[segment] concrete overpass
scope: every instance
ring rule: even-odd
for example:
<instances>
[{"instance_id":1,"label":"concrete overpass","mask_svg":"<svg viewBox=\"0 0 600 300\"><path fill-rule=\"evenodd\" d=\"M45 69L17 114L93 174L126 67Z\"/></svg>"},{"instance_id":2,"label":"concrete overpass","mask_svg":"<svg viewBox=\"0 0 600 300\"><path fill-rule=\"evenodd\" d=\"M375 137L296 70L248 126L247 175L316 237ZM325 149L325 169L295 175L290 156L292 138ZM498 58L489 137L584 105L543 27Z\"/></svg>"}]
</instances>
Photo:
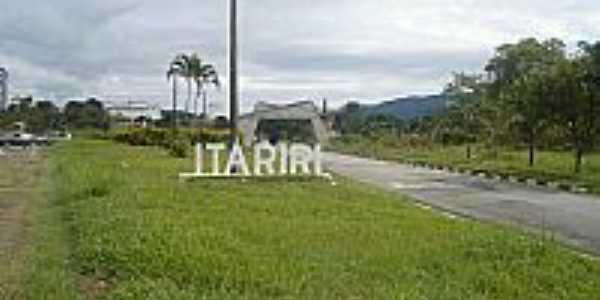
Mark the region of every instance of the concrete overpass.
<instances>
[{"instance_id":1,"label":"concrete overpass","mask_svg":"<svg viewBox=\"0 0 600 300\"><path fill-rule=\"evenodd\" d=\"M312 101L304 101L286 105L277 105L261 102L256 105L253 113L247 114L240 117L238 128L242 135L245 146L251 146L256 140L256 132L261 121L310 121L315 138L321 145L327 145L331 136L330 132L327 127L319 110Z\"/></svg>"}]
</instances>

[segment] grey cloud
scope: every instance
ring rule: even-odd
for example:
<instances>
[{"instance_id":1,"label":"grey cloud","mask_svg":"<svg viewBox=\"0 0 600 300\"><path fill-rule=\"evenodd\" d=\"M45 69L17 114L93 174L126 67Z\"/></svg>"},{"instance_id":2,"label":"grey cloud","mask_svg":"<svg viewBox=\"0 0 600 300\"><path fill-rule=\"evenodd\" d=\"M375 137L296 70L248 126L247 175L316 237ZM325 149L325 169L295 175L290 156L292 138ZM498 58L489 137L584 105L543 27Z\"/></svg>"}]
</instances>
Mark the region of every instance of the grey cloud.
<instances>
[{"instance_id":1,"label":"grey cloud","mask_svg":"<svg viewBox=\"0 0 600 300\"><path fill-rule=\"evenodd\" d=\"M309 48L294 46L286 46L279 48L264 48L252 53L248 59L271 70L285 70L297 72L332 73L345 73L360 76L366 73L384 76L402 73L418 76L425 76L430 75L422 70L430 70L435 73L439 70L447 70L472 69L480 66L488 54L484 51L475 49L462 51L454 50L435 50L431 49L402 51L383 53L348 53L341 49L327 48Z\"/></svg>"},{"instance_id":2,"label":"grey cloud","mask_svg":"<svg viewBox=\"0 0 600 300\"><path fill-rule=\"evenodd\" d=\"M258 1L240 0L241 10L243 93L246 107L258 99L270 100L326 97L339 101L350 98L382 98L405 94L435 92L441 88L452 70L479 70L496 45L530 35L544 38L553 35L563 38L594 38L599 33L595 25L600 19L600 4L593 0L571 1L563 0L551 2L539 0L524 1L424 0L420 1L382 0L365 1L351 0L264 0ZM181 51L197 50L224 73L225 63L225 0L85 0L59 0L45 1L25 0L11 2L0 16L0 64L9 66L14 74L14 89L18 92L34 92L41 96L53 94L67 97L91 94L147 99L167 105L170 93L163 74L169 59ZM214 92L211 96L215 103L223 103L224 92Z\"/></svg>"}]
</instances>

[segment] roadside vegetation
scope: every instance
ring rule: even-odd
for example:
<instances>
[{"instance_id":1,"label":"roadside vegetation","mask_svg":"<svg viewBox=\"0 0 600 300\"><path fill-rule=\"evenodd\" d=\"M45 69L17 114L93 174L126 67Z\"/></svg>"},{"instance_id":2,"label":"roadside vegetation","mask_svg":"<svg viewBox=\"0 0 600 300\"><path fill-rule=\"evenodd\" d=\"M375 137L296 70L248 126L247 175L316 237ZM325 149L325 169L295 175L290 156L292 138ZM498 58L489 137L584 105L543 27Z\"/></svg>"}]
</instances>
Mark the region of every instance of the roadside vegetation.
<instances>
[{"instance_id":1,"label":"roadside vegetation","mask_svg":"<svg viewBox=\"0 0 600 300\"><path fill-rule=\"evenodd\" d=\"M35 102L32 97L16 97L8 107L6 111L0 111L0 131L5 130L15 130L14 125L21 122L25 125L27 132L38 134L46 134L51 132L72 131L84 129L104 130L108 130L110 126L110 118L105 108L103 103L94 98L91 98L83 102L77 101L69 101L62 110L54 103L50 101L42 100Z\"/></svg>"},{"instance_id":2,"label":"roadside vegetation","mask_svg":"<svg viewBox=\"0 0 600 300\"><path fill-rule=\"evenodd\" d=\"M194 142L227 141L225 126L204 127L207 115L206 92L209 85L219 85L215 69L193 55L179 55L170 63L167 75L173 88L173 108L154 128L109 130L111 119L100 101L72 102L61 113L49 104L24 99L0 116L0 127L9 127L24 120L30 126L40 120L38 131L88 129L103 140L77 139L56 145L36 172L39 180L29 187L28 202L23 219L26 227L19 249L1 258L0 298L60 299L462 299L594 299L600 292L600 261L579 254L556 242L549 232L531 236L503 226L466 220L418 208L407 198L343 178L332 181L308 178L201 180L182 182L177 175L194 169L194 163L188 152ZM581 43L578 53L568 53L560 40L528 40L501 46L485 68L486 76L457 74L455 82L446 88L445 94L452 100L447 112L434 117L406 122L380 116L363 117L351 106L338 111L336 124L344 136L335 141L332 148L345 152L405 162L424 162L577 183L600 193L600 156L597 152L600 81L600 44ZM184 112L178 111L178 79L186 80L188 91ZM21 176L27 172L26 167L0 176ZM202 116L197 110L202 96Z\"/></svg>"},{"instance_id":3,"label":"roadside vegetation","mask_svg":"<svg viewBox=\"0 0 600 300\"><path fill-rule=\"evenodd\" d=\"M591 299L599 293L600 262L579 256L554 242L550 236L527 236L503 227L447 217L417 208L400 196L340 178L335 185L328 181L307 179L286 180L203 180L184 182L178 180L177 173L193 168L192 159L176 159L157 147L132 147L107 141L76 141L59 145L51 155L51 206L58 211L70 239L59 244L69 248L68 271L49 268L28 283L46 289L50 274L78 273L75 277L80 294L91 299L447 299ZM55 259L65 258L60 250Z\"/></svg>"},{"instance_id":4,"label":"roadside vegetation","mask_svg":"<svg viewBox=\"0 0 600 300\"><path fill-rule=\"evenodd\" d=\"M184 158L189 154L192 147L198 143L224 143L228 141L230 136L229 131L216 128L201 128L195 129L191 128L177 129L143 128L124 128L113 130L100 136L103 138L132 146L152 146L161 147L169 151L172 156L180 158Z\"/></svg>"},{"instance_id":5,"label":"roadside vegetation","mask_svg":"<svg viewBox=\"0 0 600 300\"><path fill-rule=\"evenodd\" d=\"M348 136L336 139L329 148L341 153L411 164L426 164L459 170L483 172L504 177L514 177L518 179L533 178L539 182L554 183L566 187L575 186L586 189L590 193L600 194L600 153L596 152L587 154L582 171L578 173L573 172L572 155L569 151L558 151L546 150L538 151L536 155L536 164L530 168L528 164L528 150L520 148L506 147L499 148L495 154L483 144L473 144L469 146L470 158L465 157L465 145L448 145L423 143L422 141L401 139L391 136L382 135L376 138L369 138L362 136Z\"/></svg>"},{"instance_id":6,"label":"roadside vegetation","mask_svg":"<svg viewBox=\"0 0 600 300\"><path fill-rule=\"evenodd\" d=\"M351 103L337 113L337 124L344 137L334 144L336 150L396 160L421 160L433 163L480 169L525 176L535 176L542 180L557 180L574 181L594 190L599 191L597 147L600 136L600 49L600 43L581 42L575 51L568 51L565 43L557 39L540 41L529 37L516 43L499 46L480 74L457 73L453 82L446 87L443 94L448 100L448 107L437 115L414 120L398 120L388 116L363 116L357 103Z\"/></svg>"}]
</instances>

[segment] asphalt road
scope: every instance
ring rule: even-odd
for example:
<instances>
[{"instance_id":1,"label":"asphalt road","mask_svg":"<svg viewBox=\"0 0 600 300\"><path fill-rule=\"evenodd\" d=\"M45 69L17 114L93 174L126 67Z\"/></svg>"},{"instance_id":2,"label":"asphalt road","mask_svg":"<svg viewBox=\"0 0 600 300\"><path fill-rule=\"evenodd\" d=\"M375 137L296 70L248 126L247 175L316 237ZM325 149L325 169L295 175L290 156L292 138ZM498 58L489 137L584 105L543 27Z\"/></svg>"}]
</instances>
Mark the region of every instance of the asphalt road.
<instances>
[{"instance_id":1,"label":"asphalt road","mask_svg":"<svg viewBox=\"0 0 600 300\"><path fill-rule=\"evenodd\" d=\"M544 188L530 187L520 184L515 184L463 175L408 166L390 162L385 162L334 153L323 153L323 162L326 168L335 173L378 186L407 195L422 203L442 211L476 219L516 225L525 229L550 234L573 246L600 255L600 198L588 195L575 194Z\"/></svg>"}]
</instances>

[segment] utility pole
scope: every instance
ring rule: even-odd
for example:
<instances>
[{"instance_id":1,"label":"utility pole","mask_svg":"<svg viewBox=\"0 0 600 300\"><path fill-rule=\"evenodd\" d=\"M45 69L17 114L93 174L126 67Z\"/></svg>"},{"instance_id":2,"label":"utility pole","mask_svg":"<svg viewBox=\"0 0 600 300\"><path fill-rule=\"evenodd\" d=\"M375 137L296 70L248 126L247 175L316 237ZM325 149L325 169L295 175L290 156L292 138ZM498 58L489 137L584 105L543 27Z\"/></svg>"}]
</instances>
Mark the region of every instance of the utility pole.
<instances>
[{"instance_id":1,"label":"utility pole","mask_svg":"<svg viewBox=\"0 0 600 300\"><path fill-rule=\"evenodd\" d=\"M229 91L230 113L230 142L231 146L238 142L237 136L239 117L239 102L238 95L239 91L238 86L238 39L237 35L238 31L237 16L237 0L229 0L229 39L228 37L229 57L228 63L229 71Z\"/></svg>"},{"instance_id":2,"label":"utility pole","mask_svg":"<svg viewBox=\"0 0 600 300\"><path fill-rule=\"evenodd\" d=\"M2 112L6 110L9 101L8 97L8 87L9 75L8 71L4 68L0 67L0 87L1 91L0 96L0 112Z\"/></svg>"}]
</instances>

